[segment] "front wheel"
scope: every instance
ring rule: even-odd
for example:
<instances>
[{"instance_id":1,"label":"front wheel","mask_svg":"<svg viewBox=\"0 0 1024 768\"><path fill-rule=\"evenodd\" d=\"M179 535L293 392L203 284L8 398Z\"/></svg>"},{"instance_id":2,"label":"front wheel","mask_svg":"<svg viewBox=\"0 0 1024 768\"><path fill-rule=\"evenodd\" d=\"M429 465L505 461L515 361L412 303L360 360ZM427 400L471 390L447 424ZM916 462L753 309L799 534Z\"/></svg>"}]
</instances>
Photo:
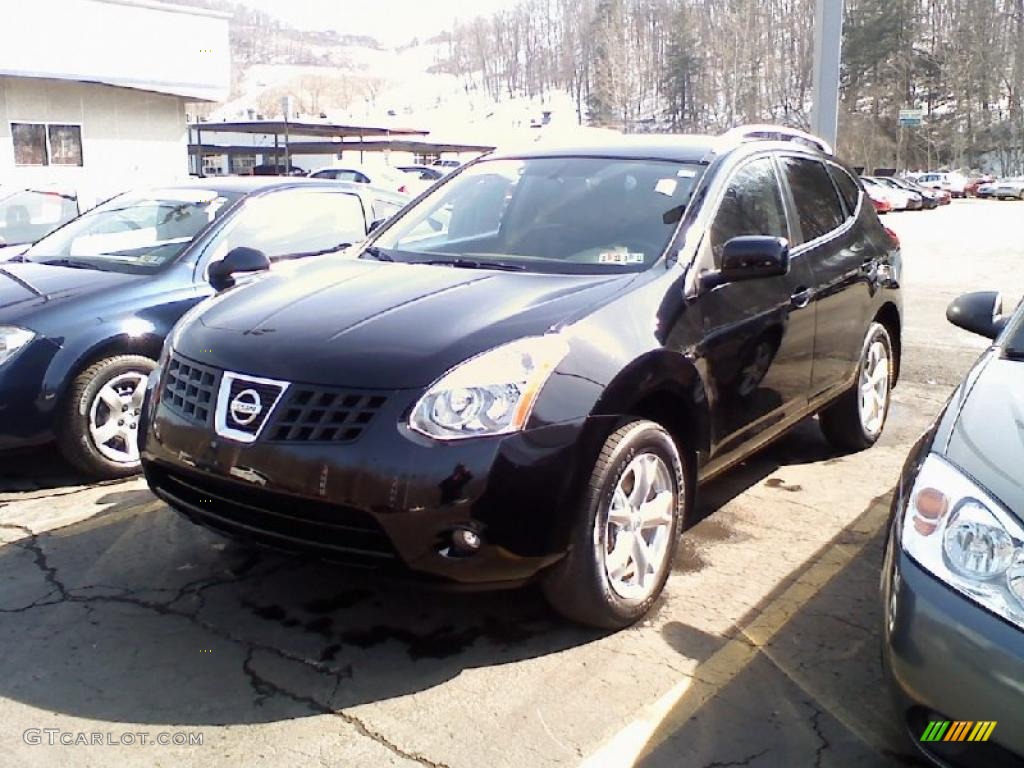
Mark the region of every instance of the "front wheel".
<instances>
[{"instance_id":1,"label":"front wheel","mask_svg":"<svg viewBox=\"0 0 1024 768\"><path fill-rule=\"evenodd\" d=\"M635 623L648 612L661 593L668 577L684 516L688 483L683 461L672 437L657 423L637 419L620 427L607 439L592 472L590 482L573 531L569 554L546 576L542 586L547 600L558 612L577 623L617 630Z\"/></svg>"},{"instance_id":2,"label":"front wheel","mask_svg":"<svg viewBox=\"0 0 1024 768\"><path fill-rule=\"evenodd\" d=\"M820 413L819 419L821 428L829 443L840 450L859 451L871 447L881 437L888 415L896 369L891 338L885 326L876 322L871 324L864 345L859 366L856 386L850 390Z\"/></svg>"},{"instance_id":3,"label":"front wheel","mask_svg":"<svg viewBox=\"0 0 1024 768\"><path fill-rule=\"evenodd\" d=\"M83 371L75 378L65 403L58 438L59 447L67 460L77 468L93 477L107 479L126 477L139 471L140 464L138 446L138 425L149 375L155 367L155 362L147 357L135 355L119 355L100 360Z\"/></svg>"}]
</instances>

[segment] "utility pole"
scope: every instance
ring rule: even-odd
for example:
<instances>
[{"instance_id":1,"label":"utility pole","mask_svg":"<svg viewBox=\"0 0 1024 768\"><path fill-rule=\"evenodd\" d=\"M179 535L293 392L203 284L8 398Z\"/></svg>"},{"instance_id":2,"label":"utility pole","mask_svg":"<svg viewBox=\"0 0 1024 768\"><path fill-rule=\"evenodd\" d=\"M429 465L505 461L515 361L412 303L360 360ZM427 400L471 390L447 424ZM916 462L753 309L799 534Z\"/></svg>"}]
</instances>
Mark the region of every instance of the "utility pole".
<instances>
[{"instance_id":1,"label":"utility pole","mask_svg":"<svg viewBox=\"0 0 1024 768\"><path fill-rule=\"evenodd\" d=\"M843 14L843 0L816 0L813 84L814 88L814 101L812 113L812 132L835 146L838 134L839 93Z\"/></svg>"}]
</instances>

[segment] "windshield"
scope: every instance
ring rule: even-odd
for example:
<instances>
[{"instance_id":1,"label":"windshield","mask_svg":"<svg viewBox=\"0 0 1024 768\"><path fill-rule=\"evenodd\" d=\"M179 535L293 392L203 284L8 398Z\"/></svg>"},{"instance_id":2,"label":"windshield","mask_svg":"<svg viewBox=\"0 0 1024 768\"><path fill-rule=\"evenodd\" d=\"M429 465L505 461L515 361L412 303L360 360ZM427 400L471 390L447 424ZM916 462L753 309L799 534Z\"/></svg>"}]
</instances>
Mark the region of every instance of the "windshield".
<instances>
[{"instance_id":1,"label":"windshield","mask_svg":"<svg viewBox=\"0 0 1024 768\"><path fill-rule=\"evenodd\" d=\"M200 232L237 199L239 195L227 195L206 190L172 189L122 195L91 211L40 241L26 253L25 259L36 262L132 273L147 273L156 271L177 258Z\"/></svg>"},{"instance_id":2,"label":"windshield","mask_svg":"<svg viewBox=\"0 0 1024 768\"><path fill-rule=\"evenodd\" d=\"M79 211L75 195L53 191L27 189L15 192L0 200L0 246L6 246L33 243L77 216Z\"/></svg>"},{"instance_id":3,"label":"windshield","mask_svg":"<svg viewBox=\"0 0 1024 768\"><path fill-rule=\"evenodd\" d=\"M600 158L562 157L483 161L458 174L424 198L374 241L374 253L399 261L451 263L458 267L475 264L548 272L595 273L641 271L660 258L685 211L702 170L701 166L668 161Z\"/></svg>"}]
</instances>

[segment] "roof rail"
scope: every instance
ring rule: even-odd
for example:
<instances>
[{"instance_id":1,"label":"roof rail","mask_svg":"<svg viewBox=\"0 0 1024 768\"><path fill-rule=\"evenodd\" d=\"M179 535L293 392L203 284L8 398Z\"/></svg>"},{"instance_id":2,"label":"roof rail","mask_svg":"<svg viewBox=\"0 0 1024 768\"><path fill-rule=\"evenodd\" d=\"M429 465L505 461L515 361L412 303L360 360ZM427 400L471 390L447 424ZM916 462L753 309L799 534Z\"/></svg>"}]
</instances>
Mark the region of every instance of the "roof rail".
<instances>
[{"instance_id":1,"label":"roof rail","mask_svg":"<svg viewBox=\"0 0 1024 768\"><path fill-rule=\"evenodd\" d=\"M740 126L727 131L723 137L726 141L742 142L747 141L777 141L792 142L804 145L830 155L834 154L834 150L830 144L821 138L800 130L784 126L768 124L753 124Z\"/></svg>"}]
</instances>

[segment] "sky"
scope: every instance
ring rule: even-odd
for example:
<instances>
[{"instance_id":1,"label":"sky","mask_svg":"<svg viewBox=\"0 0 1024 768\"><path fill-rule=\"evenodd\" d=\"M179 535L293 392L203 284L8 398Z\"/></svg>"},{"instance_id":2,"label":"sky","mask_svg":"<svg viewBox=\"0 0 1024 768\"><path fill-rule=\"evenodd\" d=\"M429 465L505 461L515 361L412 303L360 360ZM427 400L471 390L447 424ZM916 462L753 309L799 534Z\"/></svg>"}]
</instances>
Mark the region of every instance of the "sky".
<instances>
[{"instance_id":1,"label":"sky","mask_svg":"<svg viewBox=\"0 0 1024 768\"><path fill-rule=\"evenodd\" d=\"M333 28L342 33L372 36L387 46L396 46L407 42L414 37L427 38L451 27L454 20L489 14L516 5L515 0L238 0L243 4L266 12L299 29L322 29Z\"/></svg>"}]
</instances>

